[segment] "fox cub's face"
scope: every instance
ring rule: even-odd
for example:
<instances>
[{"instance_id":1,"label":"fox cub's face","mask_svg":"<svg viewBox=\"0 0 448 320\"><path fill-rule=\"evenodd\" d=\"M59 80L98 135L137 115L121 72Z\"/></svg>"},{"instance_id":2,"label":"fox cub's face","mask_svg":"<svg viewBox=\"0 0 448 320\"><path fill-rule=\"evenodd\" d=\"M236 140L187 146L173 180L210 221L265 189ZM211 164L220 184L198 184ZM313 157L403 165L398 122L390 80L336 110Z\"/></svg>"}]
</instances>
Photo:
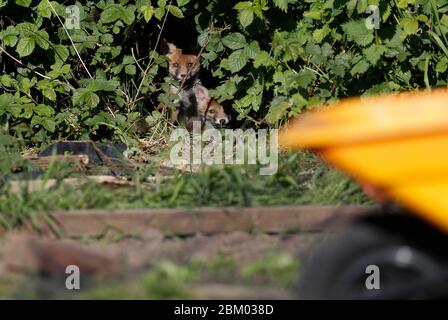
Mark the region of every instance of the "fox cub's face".
<instances>
[{"instance_id":1,"label":"fox cub's face","mask_svg":"<svg viewBox=\"0 0 448 320\"><path fill-rule=\"evenodd\" d=\"M214 125L219 126L224 126L228 124L230 120L230 116L226 113L223 106L214 99L212 97L208 108L205 114L206 120L212 122Z\"/></svg>"},{"instance_id":2,"label":"fox cub's face","mask_svg":"<svg viewBox=\"0 0 448 320\"><path fill-rule=\"evenodd\" d=\"M223 106L217 101L213 98L209 97L207 88L201 85L195 85L194 90L197 102L198 112L207 121L211 123L216 126L221 127L227 125L230 121L230 116L225 111Z\"/></svg>"},{"instance_id":3,"label":"fox cub's face","mask_svg":"<svg viewBox=\"0 0 448 320\"><path fill-rule=\"evenodd\" d=\"M166 56L168 59L169 66L168 67L169 75L174 79L181 81L185 78L187 80L195 77L198 73L200 68L200 64L197 60L197 56L190 54L182 54L182 49L177 48L173 43L167 43L169 50Z\"/></svg>"}]
</instances>

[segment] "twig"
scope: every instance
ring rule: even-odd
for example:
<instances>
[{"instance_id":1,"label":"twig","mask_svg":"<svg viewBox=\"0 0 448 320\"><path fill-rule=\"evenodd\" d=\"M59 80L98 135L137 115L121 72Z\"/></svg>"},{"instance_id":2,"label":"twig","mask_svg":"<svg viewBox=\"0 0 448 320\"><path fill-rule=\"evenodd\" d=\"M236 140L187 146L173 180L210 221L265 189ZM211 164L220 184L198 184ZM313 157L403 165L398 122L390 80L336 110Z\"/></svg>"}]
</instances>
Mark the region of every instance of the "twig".
<instances>
[{"instance_id":1,"label":"twig","mask_svg":"<svg viewBox=\"0 0 448 320\"><path fill-rule=\"evenodd\" d=\"M24 63L16 58L10 54L2 47L0 47L0 56L3 52L4 53L10 58L20 65L25 67L34 73L46 79L51 80L53 79L40 73L32 69L27 67Z\"/></svg>"},{"instance_id":2,"label":"twig","mask_svg":"<svg viewBox=\"0 0 448 320\"><path fill-rule=\"evenodd\" d=\"M92 75L91 75L79 53L74 43L72 38L65 25L60 18L55 9L49 0L47 0L47 1L51 8L53 12L61 24L71 43L78 57L78 58L86 71L90 78L93 79Z\"/></svg>"},{"instance_id":3,"label":"twig","mask_svg":"<svg viewBox=\"0 0 448 320\"><path fill-rule=\"evenodd\" d=\"M164 19L157 38L156 43L153 49L150 59L146 68L142 79L140 82L135 95L134 96L133 102L135 102L141 90L144 81L150 68L152 65L154 58L154 54L157 48L165 25L169 12L169 10L171 6L172 0L169 1L168 7L165 14Z\"/></svg>"},{"instance_id":4,"label":"twig","mask_svg":"<svg viewBox=\"0 0 448 320\"><path fill-rule=\"evenodd\" d=\"M134 54L134 48L131 48L131 53L134 60L141 71L142 73L146 72L144 70L139 63Z\"/></svg>"},{"instance_id":5,"label":"twig","mask_svg":"<svg viewBox=\"0 0 448 320\"><path fill-rule=\"evenodd\" d=\"M26 68L32 72L48 80L55 81L60 84L63 85L67 86L70 90L74 91L75 89L74 87L67 82L67 83L61 81L57 79L54 79L30 68L24 64L24 63L13 56L9 53L2 47L0 47L0 56L3 52L4 53L10 58L17 63Z\"/></svg>"}]
</instances>

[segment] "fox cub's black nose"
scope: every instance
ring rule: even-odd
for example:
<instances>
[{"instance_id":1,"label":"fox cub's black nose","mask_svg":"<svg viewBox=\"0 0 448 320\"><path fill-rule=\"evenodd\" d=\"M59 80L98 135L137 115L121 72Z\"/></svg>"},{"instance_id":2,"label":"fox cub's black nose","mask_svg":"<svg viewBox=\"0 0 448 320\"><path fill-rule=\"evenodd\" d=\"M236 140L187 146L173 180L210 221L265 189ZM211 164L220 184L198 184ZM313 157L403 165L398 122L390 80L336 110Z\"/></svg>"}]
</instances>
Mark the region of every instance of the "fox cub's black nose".
<instances>
[{"instance_id":1,"label":"fox cub's black nose","mask_svg":"<svg viewBox=\"0 0 448 320\"><path fill-rule=\"evenodd\" d=\"M224 119L220 119L219 121L220 125L225 125L226 124L226 120Z\"/></svg>"}]
</instances>

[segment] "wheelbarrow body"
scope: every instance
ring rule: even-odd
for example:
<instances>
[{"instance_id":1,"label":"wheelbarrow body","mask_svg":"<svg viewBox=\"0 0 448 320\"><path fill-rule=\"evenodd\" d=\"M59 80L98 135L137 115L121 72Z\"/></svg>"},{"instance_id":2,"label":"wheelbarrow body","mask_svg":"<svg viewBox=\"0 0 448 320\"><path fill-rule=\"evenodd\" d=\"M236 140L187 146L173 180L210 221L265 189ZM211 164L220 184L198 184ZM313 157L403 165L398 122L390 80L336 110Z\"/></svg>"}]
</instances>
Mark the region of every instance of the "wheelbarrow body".
<instances>
[{"instance_id":1,"label":"wheelbarrow body","mask_svg":"<svg viewBox=\"0 0 448 320\"><path fill-rule=\"evenodd\" d=\"M448 297L448 291L448 206L448 90L433 90L363 98L359 97L347 99L330 106L323 106L298 118L281 130L279 137L281 147L310 149L321 155L324 160L348 174L365 186L372 187L384 197L409 210L406 214L397 216L387 214L358 221L337 238L323 243L301 273L298 297L304 298L371 299ZM378 266L386 280L381 290L369 290L362 280L366 275L366 268Z\"/></svg>"},{"instance_id":2,"label":"wheelbarrow body","mask_svg":"<svg viewBox=\"0 0 448 320\"><path fill-rule=\"evenodd\" d=\"M292 148L305 148L315 150L327 161L360 181L367 183L382 191L385 195L401 204L448 233L448 90L431 91L365 98L354 98L345 100L330 107L325 107L302 117L288 126L280 135L280 146Z\"/></svg>"}]
</instances>

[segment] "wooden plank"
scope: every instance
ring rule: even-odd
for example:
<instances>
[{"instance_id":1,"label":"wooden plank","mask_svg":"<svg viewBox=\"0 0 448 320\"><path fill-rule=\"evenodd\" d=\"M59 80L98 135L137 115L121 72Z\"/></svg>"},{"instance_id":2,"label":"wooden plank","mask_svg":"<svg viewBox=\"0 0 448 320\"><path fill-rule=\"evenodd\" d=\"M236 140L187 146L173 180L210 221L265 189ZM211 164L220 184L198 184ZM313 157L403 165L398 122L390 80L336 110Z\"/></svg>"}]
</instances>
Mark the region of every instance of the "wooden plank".
<instances>
[{"instance_id":1,"label":"wooden plank","mask_svg":"<svg viewBox=\"0 0 448 320\"><path fill-rule=\"evenodd\" d=\"M35 156L25 158L29 160L37 166L43 169L46 169L51 163L61 161L69 162L78 165L86 165L90 163L89 158L87 154L82 154L84 155L65 155L43 156L44 157Z\"/></svg>"},{"instance_id":2,"label":"wooden plank","mask_svg":"<svg viewBox=\"0 0 448 320\"><path fill-rule=\"evenodd\" d=\"M117 187L132 186L132 182L117 177L104 175L102 176L94 175L96 176L87 176L80 178L67 178L62 180L52 179L45 179L23 180L15 180L9 181L9 193L18 193L22 192L25 187L28 193L38 191L47 190L55 186L60 183L74 187L79 187L88 182L94 181L100 184Z\"/></svg>"},{"instance_id":3,"label":"wooden plank","mask_svg":"<svg viewBox=\"0 0 448 320\"><path fill-rule=\"evenodd\" d=\"M297 206L294 207L229 208L166 209L140 209L118 210L85 210L53 212L51 216L59 227L63 235L67 237L93 236L101 234L111 229L130 234L138 235L149 229L157 229L167 234L186 236L200 233L208 235L238 231L248 232L255 231L270 233L305 232L317 232L321 231L333 222L364 214L370 210L372 206Z\"/></svg>"}]
</instances>

